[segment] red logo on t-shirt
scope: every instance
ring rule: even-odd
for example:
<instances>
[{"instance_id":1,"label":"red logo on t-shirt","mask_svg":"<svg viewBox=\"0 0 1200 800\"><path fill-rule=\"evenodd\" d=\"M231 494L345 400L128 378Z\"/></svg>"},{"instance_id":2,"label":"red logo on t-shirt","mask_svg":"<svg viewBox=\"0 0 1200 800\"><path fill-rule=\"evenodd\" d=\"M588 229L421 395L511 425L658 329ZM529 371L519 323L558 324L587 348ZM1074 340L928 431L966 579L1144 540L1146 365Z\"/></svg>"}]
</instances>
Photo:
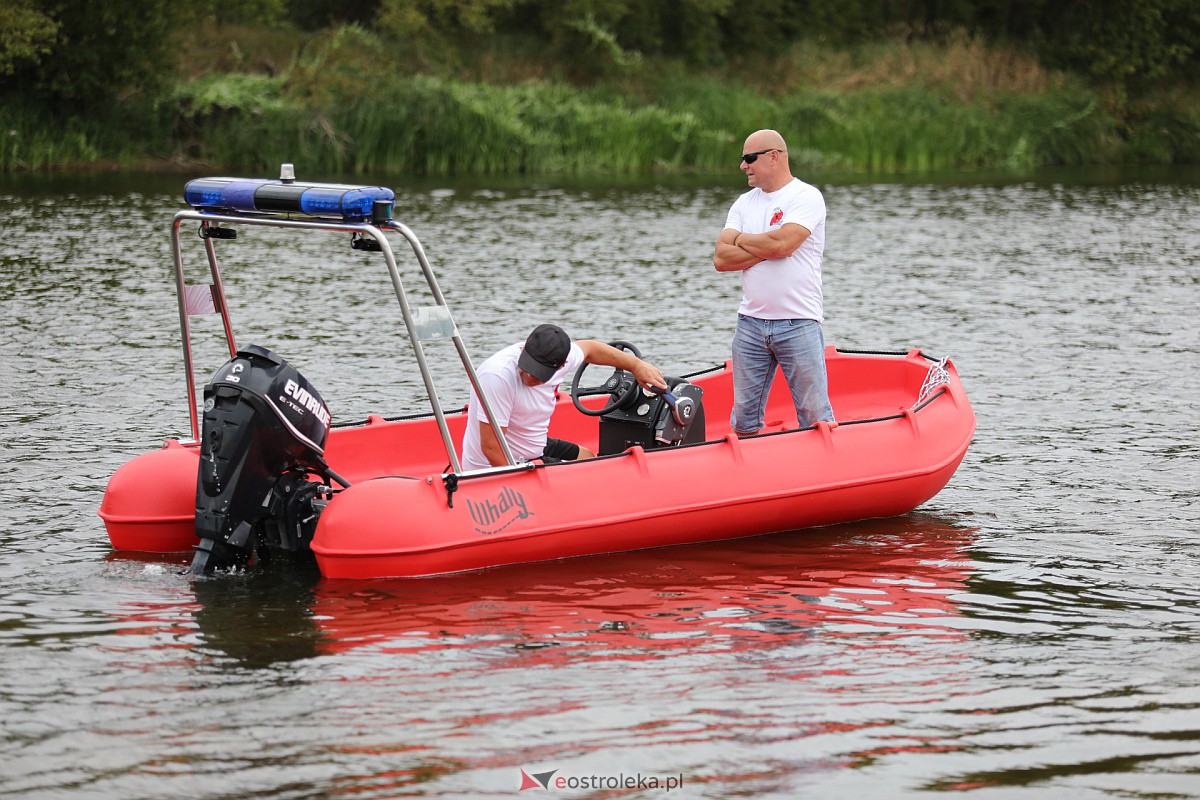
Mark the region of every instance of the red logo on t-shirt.
<instances>
[{"instance_id":1,"label":"red logo on t-shirt","mask_svg":"<svg viewBox=\"0 0 1200 800\"><path fill-rule=\"evenodd\" d=\"M780 223L783 218L783 214L782 210L777 208L774 212L771 218L770 225L772 227Z\"/></svg>"}]
</instances>

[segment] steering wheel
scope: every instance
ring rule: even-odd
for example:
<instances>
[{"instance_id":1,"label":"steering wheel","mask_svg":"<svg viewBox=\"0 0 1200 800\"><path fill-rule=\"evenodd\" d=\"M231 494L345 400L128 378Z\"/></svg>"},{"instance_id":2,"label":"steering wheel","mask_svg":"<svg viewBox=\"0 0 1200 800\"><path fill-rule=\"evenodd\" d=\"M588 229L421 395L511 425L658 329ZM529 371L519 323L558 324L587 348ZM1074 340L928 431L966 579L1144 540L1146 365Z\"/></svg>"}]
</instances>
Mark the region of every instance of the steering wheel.
<instances>
[{"instance_id":1,"label":"steering wheel","mask_svg":"<svg viewBox=\"0 0 1200 800\"><path fill-rule=\"evenodd\" d=\"M573 377L570 393L574 404L578 411L584 415L597 417L602 416L628 403L641 388L634 376L626 370L616 369L602 385L590 387L580 387L581 378L589 365L586 361L578 367ZM613 398L600 409L591 409L582 404L581 397L609 395ZM608 343L613 347L628 352L641 359L641 353L637 347L627 341L617 340Z\"/></svg>"}]
</instances>

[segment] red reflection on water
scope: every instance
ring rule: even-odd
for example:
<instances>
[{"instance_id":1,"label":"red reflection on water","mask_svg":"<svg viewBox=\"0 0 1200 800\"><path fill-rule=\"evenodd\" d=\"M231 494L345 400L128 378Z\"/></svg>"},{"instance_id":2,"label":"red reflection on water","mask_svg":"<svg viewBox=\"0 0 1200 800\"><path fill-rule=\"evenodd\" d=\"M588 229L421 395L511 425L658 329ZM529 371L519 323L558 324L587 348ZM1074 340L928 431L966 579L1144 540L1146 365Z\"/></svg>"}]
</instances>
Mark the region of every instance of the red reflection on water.
<instances>
[{"instance_id":1,"label":"red reflection on water","mask_svg":"<svg viewBox=\"0 0 1200 800\"><path fill-rule=\"evenodd\" d=\"M488 571L431 578L378 581L321 580L314 586L311 610L322 635L321 651L334 652L369 645L391 651L497 646L524 652L537 651L547 657L595 657L606 649L625 659L657 657L663 648L682 645L740 649L820 632L847 635L865 630L897 637L914 633L955 635L955 595L962 592L971 567L967 551L975 532L934 516L911 514L900 518L708 544L508 567Z\"/></svg>"},{"instance_id":2,"label":"red reflection on water","mask_svg":"<svg viewBox=\"0 0 1200 800\"><path fill-rule=\"evenodd\" d=\"M264 663L336 653L367 646L395 653L458 648L491 649L492 666L503 666L506 655L524 667L533 659L617 657L634 660L661 657L665 648L740 649L779 645L812 634L847 636L868 632L875 638L920 635L960 636L955 597L965 589L974 532L942 517L914 513L897 518L715 543L523 565L430 578L361 581L302 578L287 570L200 579L164 600L127 604L123 633L148 635L153 647L191 648L197 641L248 663Z\"/></svg>"},{"instance_id":3,"label":"red reflection on water","mask_svg":"<svg viewBox=\"0 0 1200 800\"><path fill-rule=\"evenodd\" d=\"M718 685L736 683L741 662L759 674L748 697L700 694L677 714L671 710L624 729L625 748L710 748L722 741L773 743L833 734L857 743L812 768L852 768L905 753L946 752L960 745L931 738L885 737L892 720L865 713L793 718L798 705L764 703L763 669L773 682L814 680L822 693L839 695L835 708L888 702L893 695L869 689L893 682L881 667L946 658L946 648L930 648L930 637L969 636L956 604L972 571L973 530L944 517L916 513L893 519L708 544L525 565L434 578L367 581L300 579L284 568L197 580L180 577L174 597L127 604L131 647L192 647L254 666L360 651L362 665L471 670L565 666L568 677L601 669L606 682L631 669L629 691L654 690L682 670L693 678L711 668ZM572 737L551 737L473 754L467 762L444 742L342 742L335 750L354 766L323 789L331 796L393 797L459 773L489 771L512 777L505 790L518 791L521 769L560 766L573 770L582 749L595 749ZM558 718L589 708L596 698L567 691L514 702L460 707L423 696L397 723L423 729L432 708L451 716L453 732L506 730L521 721ZM729 789L778 781L782 791L794 766L752 762L684 776L687 784ZM944 682L947 672L909 669L895 692L910 695L917 681ZM837 647L815 649L832 657L788 656L787 645L827 642L837 636ZM327 680L372 680L360 670L324 672ZM870 678L852 675L861 647ZM673 654L684 656L681 661L664 660L665 675L647 661ZM377 654L427 654L433 658L373 659ZM557 673L532 671L550 687ZM696 654L736 653L732 658L692 658ZM373 759L387 755L389 767L375 770ZM942 685L918 696L944 696ZM849 679L826 680L847 670ZM636 661L650 670L638 676Z\"/></svg>"}]
</instances>

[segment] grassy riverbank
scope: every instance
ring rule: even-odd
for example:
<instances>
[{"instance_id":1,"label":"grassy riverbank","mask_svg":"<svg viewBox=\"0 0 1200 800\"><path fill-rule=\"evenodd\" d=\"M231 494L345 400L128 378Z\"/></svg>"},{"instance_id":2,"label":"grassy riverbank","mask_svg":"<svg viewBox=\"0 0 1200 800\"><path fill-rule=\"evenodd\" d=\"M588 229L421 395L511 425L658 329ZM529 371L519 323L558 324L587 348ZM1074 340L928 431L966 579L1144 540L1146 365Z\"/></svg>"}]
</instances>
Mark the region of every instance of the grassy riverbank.
<instances>
[{"instance_id":1,"label":"grassy riverbank","mask_svg":"<svg viewBox=\"0 0 1200 800\"><path fill-rule=\"evenodd\" d=\"M1044 165L1200 163L1200 94L1187 88L1160 89L1134 98L1043 67L1018 49L988 46L968 36L951 36L938 43L901 40L837 49L805 42L772 59L749 60L700 71L669 62L615 59L588 81L566 74L527 44L503 42L429 66L428 54L399 54L374 32L347 25L315 36L278 31L268 38L251 29L202 28L180 46L184 77L162 98L128 98L100 119L63 118L15 102L0 108L0 171L102 167L208 169L269 173L287 160L308 173L411 174L599 174L728 170L748 131L773 126L785 134L798 169L913 172L954 169L1027 169Z\"/></svg>"}]
</instances>

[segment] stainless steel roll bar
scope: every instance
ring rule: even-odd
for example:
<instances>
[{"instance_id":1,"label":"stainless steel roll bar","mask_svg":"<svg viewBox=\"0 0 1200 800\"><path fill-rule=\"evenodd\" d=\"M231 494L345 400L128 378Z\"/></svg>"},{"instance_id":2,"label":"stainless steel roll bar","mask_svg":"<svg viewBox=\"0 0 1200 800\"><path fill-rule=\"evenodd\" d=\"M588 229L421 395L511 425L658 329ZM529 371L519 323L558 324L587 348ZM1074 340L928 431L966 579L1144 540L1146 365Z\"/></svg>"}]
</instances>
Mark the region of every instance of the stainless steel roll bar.
<instances>
[{"instance_id":1,"label":"stainless steel roll bar","mask_svg":"<svg viewBox=\"0 0 1200 800\"><path fill-rule=\"evenodd\" d=\"M516 463L480 383L431 266L415 233L405 225L391 220L378 223L363 223L321 219L294 219L262 214L225 214L184 209L174 216L171 233L192 438L199 442L200 430L185 279L180 229L184 222L199 222L212 281L211 288L214 310L220 314L231 359L237 354L231 315L226 299L214 243L220 236L214 232L224 226L262 226L298 230L348 233L374 241L384 258L408 334L453 473L462 473L461 465L422 345L422 332L451 339L484 412L497 436L509 466ZM422 308L419 320L410 305L387 233L400 234L411 247L436 304L432 310Z\"/></svg>"}]
</instances>

